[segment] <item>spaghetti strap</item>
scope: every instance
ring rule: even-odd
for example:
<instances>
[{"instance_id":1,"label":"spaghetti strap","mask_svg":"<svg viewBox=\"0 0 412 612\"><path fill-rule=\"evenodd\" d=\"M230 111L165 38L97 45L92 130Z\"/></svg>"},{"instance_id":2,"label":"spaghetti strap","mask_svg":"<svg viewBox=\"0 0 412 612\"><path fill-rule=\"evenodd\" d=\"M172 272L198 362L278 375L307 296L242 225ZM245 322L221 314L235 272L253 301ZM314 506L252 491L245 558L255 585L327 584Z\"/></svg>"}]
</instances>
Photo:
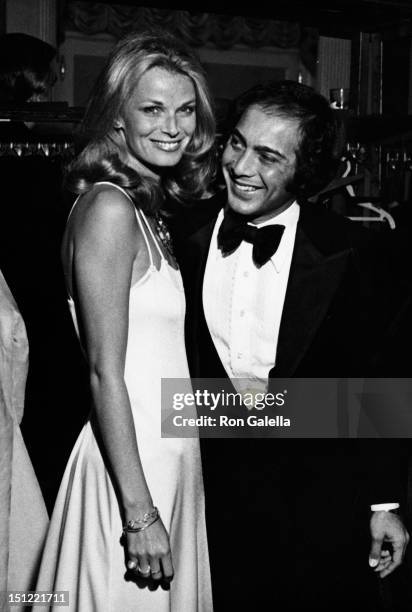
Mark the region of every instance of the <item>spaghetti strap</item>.
<instances>
[{"instance_id":1,"label":"spaghetti strap","mask_svg":"<svg viewBox=\"0 0 412 612\"><path fill-rule=\"evenodd\" d=\"M139 212L142 217L156 247L162 260L166 260L161 250L157 240L151 227L145 215L142 210L139 209Z\"/></svg>"},{"instance_id":2,"label":"spaghetti strap","mask_svg":"<svg viewBox=\"0 0 412 612\"><path fill-rule=\"evenodd\" d=\"M154 266L153 256L152 253L148 238L141 219L142 212L135 208L136 216L139 226L140 229L145 241L146 247L148 251L150 262L150 267L153 268Z\"/></svg>"},{"instance_id":3,"label":"spaghetti strap","mask_svg":"<svg viewBox=\"0 0 412 612\"><path fill-rule=\"evenodd\" d=\"M68 222L77 203L80 198L80 195L78 195L73 203L71 208L67 217L66 223Z\"/></svg>"},{"instance_id":4,"label":"spaghetti strap","mask_svg":"<svg viewBox=\"0 0 412 612\"><path fill-rule=\"evenodd\" d=\"M124 188L123 188L115 183L108 181L99 181L93 184L96 185L106 184L114 187L121 191L133 204L135 207L135 205L131 197Z\"/></svg>"},{"instance_id":5,"label":"spaghetti strap","mask_svg":"<svg viewBox=\"0 0 412 612\"><path fill-rule=\"evenodd\" d=\"M109 181L99 181L95 183L94 182L93 186L102 184L106 184L114 187L121 191L132 203L134 207L135 206L133 201L128 193L120 186L116 184ZM79 194L76 198L71 208L67 218L67 219L66 223L70 218L73 211L82 194Z\"/></svg>"}]
</instances>

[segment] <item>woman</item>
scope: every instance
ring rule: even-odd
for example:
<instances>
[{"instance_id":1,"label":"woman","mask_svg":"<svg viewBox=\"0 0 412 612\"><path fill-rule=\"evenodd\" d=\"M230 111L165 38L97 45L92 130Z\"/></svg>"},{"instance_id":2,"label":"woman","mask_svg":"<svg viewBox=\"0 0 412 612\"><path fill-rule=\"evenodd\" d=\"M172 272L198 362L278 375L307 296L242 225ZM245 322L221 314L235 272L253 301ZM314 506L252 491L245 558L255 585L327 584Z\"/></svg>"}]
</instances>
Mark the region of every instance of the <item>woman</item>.
<instances>
[{"instance_id":1,"label":"woman","mask_svg":"<svg viewBox=\"0 0 412 612\"><path fill-rule=\"evenodd\" d=\"M198 61L181 43L167 33L130 34L115 47L96 85L83 122L86 145L69 172L68 185L80 195L71 212L63 242L62 253L72 316L88 361L93 405L90 420L85 426L72 453L55 506L37 588L41 590L69 590L70 610L93 612L143 610L186 612L212 610L202 479L198 439L161 439L160 378L189 378L184 345L184 297L181 279L171 250L167 232L158 212L166 193L178 198L201 197L213 172L214 122L208 90Z\"/></svg>"}]
</instances>

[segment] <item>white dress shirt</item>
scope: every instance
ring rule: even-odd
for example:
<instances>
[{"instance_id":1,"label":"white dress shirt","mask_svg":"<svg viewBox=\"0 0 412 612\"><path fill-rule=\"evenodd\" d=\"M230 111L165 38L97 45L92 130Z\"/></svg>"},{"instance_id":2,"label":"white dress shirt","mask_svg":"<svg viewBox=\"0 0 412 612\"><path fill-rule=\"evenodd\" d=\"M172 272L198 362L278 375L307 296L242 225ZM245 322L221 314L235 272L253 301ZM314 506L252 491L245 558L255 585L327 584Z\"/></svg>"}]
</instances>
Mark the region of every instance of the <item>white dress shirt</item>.
<instances>
[{"instance_id":1,"label":"white dress shirt","mask_svg":"<svg viewBox=\"0 0 412 612\"><path fill-rule=\"evenodd\" d=\"M267 386L269 370L275 365L279 331L289 274L300 210L299 205L295 202L278 215L256 226L259 227L276 224L284 225L285 229L278 249L269 261L258 269L253 262L252 255L253 245L245 241L231 254L223 256L217 245L217 235L223 219L223 210L218 216L213 233L206 266L203 288L203 303L206 321L218 354L227 373L230 378L243 378L256 383L258 388Z\"/></svg>"}]
</instances>

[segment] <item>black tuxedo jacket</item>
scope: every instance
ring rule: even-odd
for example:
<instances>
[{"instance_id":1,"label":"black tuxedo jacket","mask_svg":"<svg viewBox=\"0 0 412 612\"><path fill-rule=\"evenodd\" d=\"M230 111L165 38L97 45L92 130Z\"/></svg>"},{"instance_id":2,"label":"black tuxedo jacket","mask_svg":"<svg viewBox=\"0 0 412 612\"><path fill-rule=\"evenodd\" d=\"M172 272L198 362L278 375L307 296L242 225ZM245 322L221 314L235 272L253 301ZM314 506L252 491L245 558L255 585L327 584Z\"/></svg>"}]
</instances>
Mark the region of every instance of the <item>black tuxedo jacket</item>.
<instances>
[{"instance_id":1,"label":"black tuxedo jacket","mask_svg":"<svg viewBox=\"0 0 412 612\"><path fill-rule=\"evenodd\" d=\"M342 217L328 212L319 205L302 202L279 336L276 363L270 372L270 377L353 377L396 376L390 367L392 356L385 351L388 339L394 335L393 324L404 295L393 286L385 252L377 235ZM301 465L302 460L312 462L330 485L342 472L349 481L363 482L360 493L365 504L402 499L405 492L401 478L403 461L398 440L281 440L274 441L260 440L248 443L258 445L265 451L267 444L272 445L269 453L288 458L288 464ZM206 324L202 302L203 279L211 238L217 215L225 200L225 191L186 212L172 227L185 287L187 307L186 324L186 341L190 371L193 377L222 378L227 376L218 356Z\"/></svg>"}]
</instances>

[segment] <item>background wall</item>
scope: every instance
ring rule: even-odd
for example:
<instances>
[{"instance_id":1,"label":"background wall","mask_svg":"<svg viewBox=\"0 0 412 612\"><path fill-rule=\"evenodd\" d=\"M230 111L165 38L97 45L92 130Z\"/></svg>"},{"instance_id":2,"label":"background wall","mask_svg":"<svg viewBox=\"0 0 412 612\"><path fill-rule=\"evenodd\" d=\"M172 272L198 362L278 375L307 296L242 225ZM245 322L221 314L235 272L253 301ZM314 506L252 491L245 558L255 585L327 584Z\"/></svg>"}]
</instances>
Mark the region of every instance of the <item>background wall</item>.
<instances>
[{"instance_id":1,"label":"background wall","mask_svg":"<svg viewBox=\"0 0 412 612\"><path fill-rule=\"evenodd\" d=\"M57 0L6 0L4 4L5 8L5 22L6 32L22 32L39 38L47 42L53 46L56 46L57 18Z\"/></svg>"},{"instance_id":2,"label":"background wall","mask_svg":"<svg viewBox=\"0 0 412 612\"><path fill-rule=\"evenodd\" d=\"M249 87L262 80L286 78L296 80L304 69L301 65L298 48L283 50L268 46L263 49L253 50L243 45L235 45L232 49L220 50L211 46L197 47L196 50L207 73L212 92L217 99L231 99ZM67 100L70 105L83 106L86 102L92 85L115 41L114 37L106 35L87 36L74 32L66 32L66 39L60 50L65 59L66 73L65 79L56 84L54 92L54 100ZM310 81L309 74L305 80Z\"/></svg>"}]
</instances>

